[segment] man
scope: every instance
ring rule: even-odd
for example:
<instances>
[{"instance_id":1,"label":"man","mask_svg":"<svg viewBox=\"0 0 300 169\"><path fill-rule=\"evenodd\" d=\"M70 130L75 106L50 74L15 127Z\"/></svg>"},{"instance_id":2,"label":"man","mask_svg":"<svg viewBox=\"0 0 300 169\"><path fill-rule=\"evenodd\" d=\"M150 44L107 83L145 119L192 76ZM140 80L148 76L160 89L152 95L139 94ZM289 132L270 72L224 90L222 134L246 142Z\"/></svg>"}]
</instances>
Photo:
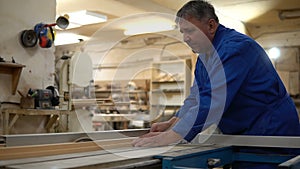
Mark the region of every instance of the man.
<instances>
[{"instance_id":1,"label":"man","mask_svg":"<svg viewBox=\"0 0 300 169\"><path fill-rule=\"evenodd\" d=\"M252 39L232 29L229 29L220 24L212 5L207 2L199 0L197 0L187 2L178 12L176 21L183 36L185 42L191 47L194 52L199 54L196 65L195 72L195 82L191 89L190 95L184 102L184 104L174 117L168 121L159 123L155 123L152 125L149 133L133 141L133 146L155 146L166 145L178 142L184 139L189 142L199 133L213 124L217 125L223 134L248 135L296 136L300 136L300 127L299 120L295 106L267 55L262 47L261 47ZM240 168L244 169L251 168L263 169L272 168L277 168L277 165L261 164L234 163L232 168ZM298 154L295 150L280 149L275 151ZM239 151L253 151L246 149L242 149ZM266 152L274 152L269 149L265 149Z\"/></svg>"}]
</instances>

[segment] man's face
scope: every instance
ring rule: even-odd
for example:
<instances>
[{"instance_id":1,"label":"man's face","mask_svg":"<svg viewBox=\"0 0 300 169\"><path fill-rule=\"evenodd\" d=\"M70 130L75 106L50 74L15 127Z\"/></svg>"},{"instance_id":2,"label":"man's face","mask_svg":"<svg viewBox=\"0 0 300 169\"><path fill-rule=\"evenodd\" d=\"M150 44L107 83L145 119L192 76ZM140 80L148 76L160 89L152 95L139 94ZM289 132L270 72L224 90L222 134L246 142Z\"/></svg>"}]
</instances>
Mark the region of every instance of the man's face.
<instances>
[{"instance_id":1,"label":"man's face","mask_svg":"<svg viewBox=\"0 0 300 169\"><path fill-rule=\"evenodd\" d=\"M195 18L190 18L186 20L181 18L178 24L179 24L180 31L183 35L183 39L192 49L195 53L203 53L207 52L210 48L212 39L209 34L209 28L208 23L204 21L200 21Z\"/></svg>"}]
</instances>

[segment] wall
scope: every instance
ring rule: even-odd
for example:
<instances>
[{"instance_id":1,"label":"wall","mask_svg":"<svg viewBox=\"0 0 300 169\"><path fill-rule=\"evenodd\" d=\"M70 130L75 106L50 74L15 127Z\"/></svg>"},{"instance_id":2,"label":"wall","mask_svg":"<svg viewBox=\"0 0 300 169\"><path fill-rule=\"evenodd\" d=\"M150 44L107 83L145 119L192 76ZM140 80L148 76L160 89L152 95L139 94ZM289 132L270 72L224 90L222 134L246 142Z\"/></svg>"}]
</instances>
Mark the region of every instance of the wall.
<instances>
[{"instance_id":1,"label":"wall","mask_svg":"<svg viewBox=\"0 0 300 169\"><path fill-rule=\"evenodd\" d=\"M298 96L300 91L299 82L299 48L295 47L280 47L280 57L275 60L273 60L273 63L279 74L284 83L287 90L291 96Z\"/></svg>"},{"instance_id":2,"label":"wall","mask_svg":"<svg viewBox=\"0 0 300 169\"><path fill-rule=\"evenodd\" d=\"M42 48L38 45L32 48L24 48L19 41L20 36L20 32L24 30L33 29L36 24L41 22L46 23L51 23L55 22L56 8L56 0L28 0L24 1L18 0L1 0L0 3L0 56L7 61L11 61L12 56L16 62L27 66L23 69L17 89L26 94L29 88L45 88L49 85L54 85L54 47L48 48ZM12 103L19 103L20 97L18 94L12 95L11 90L11 77L8 75L0 74L0 102L2 102L2 107L9 107L13 104L6 104L7 102ZM37 117L36 121L32 116L23 125L21 121L17 121L16 127L17 126L28 129L26 132L39 132L40 130L34 124L39 126L42 122L41 117ZM28 125L29 121L32 125Z\"/></svg>"}]
</instances>

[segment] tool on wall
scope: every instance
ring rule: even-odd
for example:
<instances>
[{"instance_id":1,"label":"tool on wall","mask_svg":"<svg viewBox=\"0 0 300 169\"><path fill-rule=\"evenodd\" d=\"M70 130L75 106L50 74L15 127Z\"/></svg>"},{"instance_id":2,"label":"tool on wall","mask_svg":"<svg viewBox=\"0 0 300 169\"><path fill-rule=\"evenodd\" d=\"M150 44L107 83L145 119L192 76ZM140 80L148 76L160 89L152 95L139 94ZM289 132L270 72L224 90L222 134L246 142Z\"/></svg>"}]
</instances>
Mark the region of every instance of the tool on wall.
<instances>
[{"instance_id":1,"label":"tool on wall","mask_svg":"<svg viewBox=\"0 0 300 169\"><path fill-rule=\"evenodd\" d=\"M39 42L40 47L45 48L50 48L52 45L55 39L55 33L52 27L57 25L59 27L62 29L66 29L67 28L69 24L68 17L69 16L66 15L58 17L55 23L49 24L39 23L35 25L33 30L24 30L21 32L21 36L20 38L22 46L27 48L32 47L33 47L37 44L38 40Z\"/></svg>"},{"instance_id":2,"label":"tool on wall","mask_svg":"<svg viewBox=\"0 0 300 169\"><path fill-rule=\"evenodd\" d=\"M34 30L23 30L21 33L21 38L20 36L21 44L24 45L22 46L27 48L30 47L34 47L37 43L38 39L36 34Z\"/></svg>"}]
</instances>

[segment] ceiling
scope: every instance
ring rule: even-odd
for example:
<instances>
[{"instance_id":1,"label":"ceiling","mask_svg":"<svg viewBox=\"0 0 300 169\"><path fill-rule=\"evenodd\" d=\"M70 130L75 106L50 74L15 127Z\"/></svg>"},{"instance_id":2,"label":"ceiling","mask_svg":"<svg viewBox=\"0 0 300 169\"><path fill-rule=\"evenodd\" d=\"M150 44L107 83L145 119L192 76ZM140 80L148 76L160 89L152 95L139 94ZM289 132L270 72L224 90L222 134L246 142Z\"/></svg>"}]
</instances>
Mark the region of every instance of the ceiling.
<instances>
[{"instance_id":1,"label":"ceiling","mask_svg":"<svg viewBox=\"0 0 300 169\"><path fill-rule=\"evenodd\" d=\"M283 10L293 10L300 9L300 4L299 0L221 0L209 0L215 6L216 10L219 13L235 20L241 21L245 26L248 34L263 45L264 47L281 46L287 47L292 46L300 46L300 17L293 19L289 19L281 20L278 16L279 12ZM72 29L62 30L65 32L71 32L86 36L91 36L100 29L107 28L105 31L107 32L106 37L111 37L123 31L120 20L129 16L150 12L156 12L168 14L174 16L180 7L188 1L186 0L87 0L57 0L57 14L62 15L66 13L81 10L88 10L98 12L108 16L108 21L104 23L90 25Z\"/></svg>"}]
</instances>

